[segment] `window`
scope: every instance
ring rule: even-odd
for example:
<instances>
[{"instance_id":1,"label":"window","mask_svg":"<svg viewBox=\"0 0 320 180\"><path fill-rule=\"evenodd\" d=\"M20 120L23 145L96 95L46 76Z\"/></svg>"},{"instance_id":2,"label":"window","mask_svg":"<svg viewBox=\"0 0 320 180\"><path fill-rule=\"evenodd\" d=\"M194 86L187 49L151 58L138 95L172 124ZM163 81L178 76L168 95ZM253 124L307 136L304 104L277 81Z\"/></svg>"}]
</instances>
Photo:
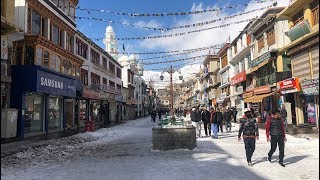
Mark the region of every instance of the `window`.
<instances>
[{"instance_id":1,"label":"window","mask_svg":"<svg viewBox=\"0 0 320 180\"><path fill-rule=\"evenodd\" d=\"M235 44L234 47L234 55L238 54L237 53L237 44Z\"/></svg>"},{"instance_id":2,"label":"window","mask_svg":"<svg viewBox=\"0 0 320 180\"><path fill-rule=\"evenodd\" d=\"M130 74L128 69L128 83L131 83L130 79L131 80Z\"/></svg>"},{"instance_id":3,"label":"window","mask_svg":"<svg viewBox=\"0 0 320 180\"><path fill-rule=\"evenodd\" d=\"M73 37L69 34L67 32L66 41L66 50L72 53L73 53Z\"/></svg>"},{"instance_id":4,"label":"window","mask_svg":"<svg viewBox=\"0 0 320 180\"><path fill-rule=\"evenodd\" d=\"M42 66L42 62L43 56L42 58L43 53L42 48L38 48L40 47L36 48L36 56L35 65L37 65Z\"/></svg>"},{"instance_id":5,"label":"window","mask_svg":"<svg viewBox=\"0 0 320 180\"><path fill-rule=\"evenodd\" d=\"M72 64L71 63L69 60L64 59L63 61L62 59L62 73L69 75L71 75Z\"/></svg>"},{"instance_id":6,"label":"window","mask_svg":"<svg viewBox=\"0 0 320 180\"><path fill-rule=\"evenodd\" d=\"M292 18L292 21L294 26L300 22L303 21L304 17L303 10L298 11Z\"/></svg>"},{"instance_id":7,"label":"window","mask_svg":"<svg viewBox=\"0 0 320 180\"><path fill-rule=\"evenodd\" d=\"M100 65L100 54L94 50L92 48L91 51L91 62L97 65Z\"/></svg>"},{"instance_id":8,"label":"window","mask_svg":"<svg viewBox=\"0 0 320 180\"><path fill-rule=\"evenodd\" d=\"M267 31L267 42L268 46L270 46L274 44L275 44L275 33L273 28L271 28L271 29Z\"/></svg>"},{"instance_id":9,"label":"window","mask_svg":"<svg viewBox=\"0 0 320 180\"><path fill-rule=\"evenodd\" d=\"M102 57L102 64L104 68L108 69L107 60L105 57Z\"/></svg>"},{"instance_id":10,"label":"window","mask_svg":"<svg viewBox=\"0 0 320 180\"><path fill-rule=\"evenodd\" d=\"M44 67L48 67L49 69L49 55L48 51L44 51L44 58L43 65Z\"/></svg>"},{"instance_id":11,"label":"window","mask_svg":"<svg viewBox=\"0 0 320 180\"><path fill-rule=\"evenodd\" d=\"M41 27L41 16L35 11L28 9L28 32L33 34L40 35L41 29L42 25Z\"/></svg>"},{"instance_id":12,"label":"window","mask_svg":"<svg viewBox=\"0 0 320 180\"><path fill-rule=\"evenodd\" d=\"M65 0L65 6L64 10L65 14L69 15L69 9L70 5L68 0Z\"/></svg>"},{"instance_id":13,"label":"window","mask_svg":"<svg viewBox=\"0 0 320 180\"><path fill-rule=\"evenodd\" d=\"M56 56L56 70L57 72L61 72L61 58L58 56Z\"/></svg>"},{"instance_id":14,"label":"window","mask_svg":"<svg viewBox=\"0 0 320 180\"><path fill-rule=\"evenodd\" d=\"M115 75L115 65L113 63L109 62L109 69L111 74Z\"/></svg>"},{"instance_id":15,"label":"window","mask_svg":"<svg viewBox=\"0 0 320 180\"><path fill-rule=\"evenodd\" d=\"M80 39L76 38L76 53L80 56L86 59L87 59L87 57L88 45L81 41Z\"/></svg>"},{"instance_id":16,"label":"window","mask_svg":"<svg viewBox=\"0 0 320 180\"><path fill-rule=\"evenodd\" d=\"M44 113L44 99L42 95L40 95L32 93L27 93L25 96L25 101L23 109L25 113L23 114L25 122L24 125L24 132L27 133L35 132L39 132L43 131Z\"/></svg>"},{"instance_id":17,"label":"window","mask_svg":"<svg viewBox=\"0 0 320 180\"><path fill-rule=\"evenodd\" d=\"M319 2L318 0L314 0L310 5L311 12L312 16L312 26L314 26L319 23Z\"/></svg>"},{"instance_id":18,"label":"window","mask_svg":"<svg viewBox=\"0 0 320 180\"><path fill-rule=\"evenodd\" d=\"M103 84L106 85L107 85L107 79L105 78L103 78Z\"/></svg>"},{"instance_id":19,"label":"window","mask_svg":"<svg viewBox=\"0 0 320 180\"><path fill-rule=\"evenodd\" d=\"M62 128L63 114L62 115L63 109L62 111L63 105L63 100L62 98L54 97L49 97L48 100L49 107L48 108L48 128L50 130L54 129L58 129Z\"/></svg>"},{"instance_id":20,"label":"window","mask_svg":"<svg viewBox=\"0 0 320 180\"><path fill-rule=\"evenodd\" d=\"M264 46L264 39L262 34L258 39L258 52L262 51L261 50Z\"/></svg>"},{"instance_id":21,"label":"window","mask_svg":"<svg viewBox=\"0 0 320 180\"><path fill-rule=\"evenodd\" d=\"M82 68L81 69L81 77L80 78L83 84L84 85L88 85L88 71Z\"/></svg>"},{"instance_id":22,"label":"window","mask_svg":"<svg viewBox=\"0 0 320 180\"><path fill-rule=\"evenodd\" d=\"M119 68L117 68L117 77L121 79L121 69Z\"/></svg>"},{"instance_id":23,"label":"window","mask_svg":"<svg viewBox=\"0 0 320 180\"><path fill-rule=\"evenodd\" d=\"M6 8L5 8L7 3L6 0L1 0L1 16L7 17L6 16Z\"/></svg>"},{"instance_id":24,"label":"window","mask_svg":"<svg viewBox=\"0 0 320 180\"><path fill-rule=\"evenodd\" d=\"M54 25L52 25L51 28L51 40L56 44L60 45L60 40L59 42L60 37L59 39L60 33L60 32L59 28Z\"/></svg>"},{"instance_id":25,"label":"window","mask_svg":"<svg viewBox=\"0 0 320 180\"><path fill-rule=\"evenodd\" d=\"M52 53L50 55L50 69L55 70L56 68L56 55Z\"/></svg>"},{"instance_id":26,"label":"window","mask_svg":"<svg viewBox=\"0 0 320 180\"><path fill-rule=\"evenodd\" d=\"M247 34L246 38L247 40L247 45L248 47L251 42L251 35Z\"/></svg>"},{"instance_id":27,"label":"window","mask_svg":"<svg viewBox=\"0 0 320 180\"><path fill-rule=\"evenodd\" d=\"M63 11L64 11L65 5L64 0L59 0L59 2L58 7Z\"/></svg>"},{"instance_id":28,"label":"window","mask_svg":"<svg viewBox=\"0 0 320 180\"><path fill-rule=\"evenodd\" d=\"M100 84L100 76L96 74L91 72L91 84Z\"/></svg>"},{"instance_id":29,"label":"window","mask_svg":"<svg viewBox=\"0 0 320 180\"><path fill-rule=\"evenodd\" d=\"M72 64L71 69L71 74L74 78L76 75L76 66Z\"/></svg>"},{"instance_id":30,"label":"window","mask_svg":"<svg viewBox=\"0 0 320 180\"><path fill-rule=\"evenodd\" d=\"M80 67L76 67L75 70L75 75L77 79L80 79Z\"/></svg>"},{"instance_id":31,"label":"window","mask_svg":"<svg viewBox=\"0 0 320 180\"><path fill-rule=\"evenodd\" d=\"M115 86L115 82L114 82L110 80L109 81L109 86L114 88Z\"/></svg>"},{"instance_id":32,"label":"window","mask_svg":"<svg viewBox=\"0 0 320 180\"><path fill-rule=\"evenodd\" d=\"M222 67L223 69L226 65L227 67L228 62L227 59L227 55L225 55L227 54L223 55L221 60L222 62Z\"/></svg>"},{"instance_id":33,"label":"window","mask_svg":"<svg viewBox=\"0 0 320 180\"><path fill-rule=\"evenodd\" d=\"M122 86L119 84L117 84L117 89L120 89L121 91Z\"/></svg>"},{"instance_id":34,"label":"window","mask_svg":"<svg viewBox=\"0 0 320 180\"><path fill-rule=\"evenodd\" d=\"M70 3L69 17L74 20L75 18L75 10L74 5Z\"/></svg>"}]
</instances>

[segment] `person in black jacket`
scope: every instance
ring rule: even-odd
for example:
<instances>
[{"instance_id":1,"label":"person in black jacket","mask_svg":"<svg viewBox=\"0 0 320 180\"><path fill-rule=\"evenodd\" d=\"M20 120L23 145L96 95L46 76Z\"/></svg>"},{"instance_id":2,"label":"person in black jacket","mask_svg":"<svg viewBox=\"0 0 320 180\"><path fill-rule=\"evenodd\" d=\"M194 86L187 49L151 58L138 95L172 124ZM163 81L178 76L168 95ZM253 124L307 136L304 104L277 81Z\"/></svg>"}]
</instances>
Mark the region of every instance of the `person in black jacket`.
<instances>
[{"instance_id":1,"label":"person in black jacket","mask_svg":"<svg viewBox=\"0 0 320 180\"><path fill-rule=\"evenodd\" d=\"M210 108L211 116L210 115L210 120L212 131L213 136L211 137L214 139L218 139L218 129L217 118L215 110L212 108Z\"/></svg>"},{"instance_id":2,"label":"person in black jacket","mask_svg":"<svg viewBox=\"0 0 320 180\"><path fill-rule=\"evenodd\" d=\"M223 125L223 115L219 108L217 108L217 111L215 113L217 121L217 126L218 124L217 129L218 127L218 131L219 133L219 128L223 134L223 127L222 129Z\"/></svg>"},{"instance_id":3,"label":"person in black jacket","mask_svg":"<svg viewBox=\"0 0 320 180\"><path fill-rule=\"evenodd\" d=\"M271 158L277 147L277 143L279 147L279 164L284 167L286 166L283 164L284 154L284 145L286 140L285 127L283 120L281 118L280 111L278 110L274 110L273 109L271 118L268 119L266 123L266 134L268 143L270 141L271 141L271 148L268 154L268 159L271 163ZM271 135L271 139L270 140L270 135Z\"/></svg>"},{"instance_id":4,"label":"person in black jacket","mask_svg":"<svg viewBox=\"0 0 320 180\"><path fill-rule=\"evenodd\" d=\"M253 166L251 159L255 149L256 138L258 141L259 137L259 134L258 125L256 121L253 117L252 113L250 109L246 108L244 111L245 115L245 118L241 119L239 131L238 136L238 141L241 141L241 135L242 135L245 146L246 154L247 161L249 166ZM242 134L243 132L243 136Z\"/></svg>"},{"instance_id":5,"label":"person in black jacket","mask_svg":"<svg viewBox=\"0 0 320 180\"><path fill-rule=\"evenodd\" d=\"M196 129L196 133L198 137L201 137L201 114L198 108L193 108L191 114L191 118L192 124Z\"/></svg>"},{"instance_id":6,"label":"person in black jacket","mask_svg":"<svg viewBox=\"0 0 320 180\"><path fill-rule=\"evenodd\" d=\"M226 113L225 111L224 116L225 124L226 132L231 132L231 125L232 127L231 121L233 113L232 112L230 108L227 108Z\"/></svg>"},{"instance_id":7,"label":"person in black jacket","mask_svg":"<svg viewBox=\"0 0 320 180\"><path fill-rule=\"evenodd\" d=\"M208 130L209 132L209 136L211 136L211 129L210 118L211 114L210 113L207 109L206 107L203 108L202 117L202 121L204 125L205 135L208 136Z\"/></svg>"}]
</instances>

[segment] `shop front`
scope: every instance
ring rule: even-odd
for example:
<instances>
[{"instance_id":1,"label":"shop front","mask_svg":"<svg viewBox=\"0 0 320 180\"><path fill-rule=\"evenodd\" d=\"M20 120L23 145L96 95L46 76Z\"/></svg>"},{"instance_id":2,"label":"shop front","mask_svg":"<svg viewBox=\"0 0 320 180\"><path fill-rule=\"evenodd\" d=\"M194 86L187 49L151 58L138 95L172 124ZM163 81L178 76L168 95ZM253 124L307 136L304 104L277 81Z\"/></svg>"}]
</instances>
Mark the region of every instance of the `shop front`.
<instances>
[{"instance_id":1,"label":"shop front","mask_svg":"<svg viewBox=\"0 0 320 180\"><path fill-rule=\"evenodd\" d=\"M296 96L298 104L297 109L296 107L297 113L297 117L299 117L298 122L300 124L310 124L310 125L319 127L319 78L313 78L315 79L304 80L300 81L301 85L302 93L297 94Z\"/></svg>"},{"instance_id":2,"label":"shop front","mask_svg":"<svg viewBox=\"0 0 320 180\"><path fill-rule=\"evenodd\" d=\"M238 113L237 114L238 117L236 118L240 118L243 117L243 112L242 112L245 107L245 105L242 97L241 96L245 90L246 80L246 71L242 71L242 72L231 78L231 83L230 85L234 87L234 92L232 96L230 97L231 101L231 106L235 106Z\"/></svg>"},{"instance_id":3,"label":"shop front","mask_svg":"<svg viewBox=\"0 0 320 180\"><path fill-rule=\"evenodd\" d=\"M75 99L77 95L77 91L80 91L82 86L80 81L71 77L59 73L39 66L27 65L18 65L16 66L12 66L12 77L13 81L12 86L11 97L12 107L18 109L18 120L17 137L22 138L29 136L31 136L51 133L54 132L61 131L67 127L67 119L71 120L73 125L74 115L74 107L71 107L69 103Z\"/></svg>"},{"instance_id":4,"label":"shop front","mask_svg":"<svg viewBox=\"0 0 320 180\"><path fill-rule=\"evenodd\" d=\"M92 90L87 87L86 86L83 90L83 95L82 93L83 98L80 101L80 122L81 126L79 127L84 127L87 120L88 121L93 121L95 125L95 128L99 128L100 127L102 123L101 118L101 100L99 92L95 90Z\"/></svg>"}]
</instances>

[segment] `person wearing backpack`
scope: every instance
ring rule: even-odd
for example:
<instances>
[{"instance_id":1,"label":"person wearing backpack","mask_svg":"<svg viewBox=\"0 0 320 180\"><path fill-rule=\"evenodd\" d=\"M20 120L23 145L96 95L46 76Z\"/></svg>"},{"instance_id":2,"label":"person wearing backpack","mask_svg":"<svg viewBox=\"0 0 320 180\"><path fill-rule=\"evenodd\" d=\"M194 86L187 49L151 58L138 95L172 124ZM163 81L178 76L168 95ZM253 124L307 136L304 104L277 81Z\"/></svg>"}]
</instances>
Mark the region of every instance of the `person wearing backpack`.
<instances>
[{"instance_id":1,"label":"person wearing backpack","mask_svg":"<svg viewBox=\"0 0 320 180\"><path fill-rule=\"evenodd\" d=\"M240 120L240 126L238 136L238 141L241 141L241 135L242 135L245 146L247 162L249 166L253 166L251 158L255 150L255 146L256 142L259 138L259 134L258 125L255 118L254 118L250 109L249 108L245 108L244 112L245 114L244 118Z\"/></svg>"}]
</instances>

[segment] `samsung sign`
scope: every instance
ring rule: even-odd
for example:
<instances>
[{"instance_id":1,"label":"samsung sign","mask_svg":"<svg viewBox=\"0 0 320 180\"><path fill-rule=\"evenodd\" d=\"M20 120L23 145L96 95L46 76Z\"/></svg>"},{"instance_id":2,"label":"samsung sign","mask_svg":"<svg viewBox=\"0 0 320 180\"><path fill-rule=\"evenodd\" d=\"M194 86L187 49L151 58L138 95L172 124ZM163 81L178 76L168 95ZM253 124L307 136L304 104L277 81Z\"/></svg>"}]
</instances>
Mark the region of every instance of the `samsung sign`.
<instances>
[{"instance_id":1,"label":"samsung sign","mask_svg":"<svg viewBox=\"0 0 320 180\"><path fill-rule=\"evenodd\" d=\"M76 80L74 79L65 77L51 73L38 70L37 73L37 92L41 92L46 93L53 95L63 96L70 97L76 97Z\"/></svg>"}]
</instances>

